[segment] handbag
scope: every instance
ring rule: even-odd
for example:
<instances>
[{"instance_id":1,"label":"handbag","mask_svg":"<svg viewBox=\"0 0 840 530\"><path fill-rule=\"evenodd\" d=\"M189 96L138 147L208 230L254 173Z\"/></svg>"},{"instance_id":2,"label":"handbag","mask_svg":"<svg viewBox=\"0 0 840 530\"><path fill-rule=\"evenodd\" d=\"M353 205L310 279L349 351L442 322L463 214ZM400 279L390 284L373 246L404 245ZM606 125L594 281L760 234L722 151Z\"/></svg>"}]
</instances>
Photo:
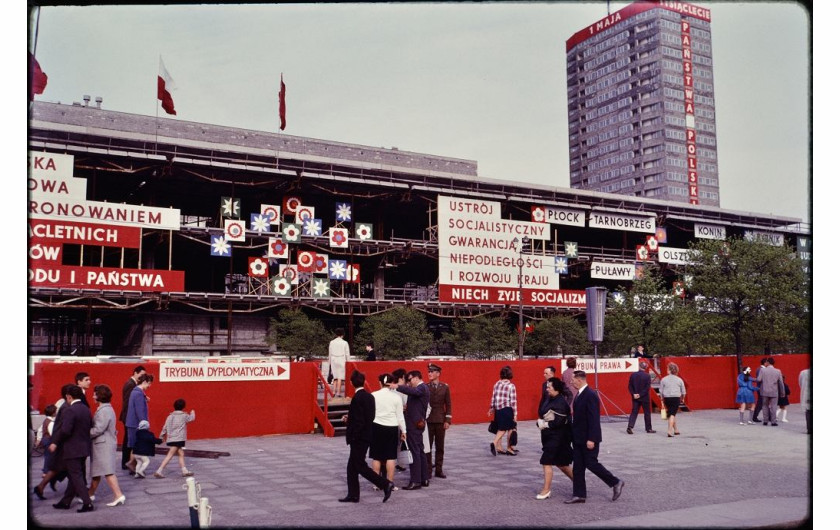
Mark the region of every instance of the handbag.
<instances>
[{"instance_id":1,"label":"handbag","mask_svg":"<svg viewBox=\"0 0 840 530\"><path fill-rule=\"evenodd\" d=\"M488 428L488 432L495 434L498 432L498 427L496 422L494 418L489 424Z\"/></svg>"},{"instance_id":2,"label":"handbag","mask_svg":"<svg viewBox=\"0 0 840 530\"><path fill-rule=\"evenodd\" d=\"M404 467L411 465L413 462L413 458L411 453L409 450L405 441L402 441L398 452L397 463Z\"/></svg>"},{"instance_id":3,"label":"handbag","mask_svg":"<svg viewBox=\"0 0 840 530\"><path fill-rule=\"evenodd\" d=\"M514 426L514 427L510 433L508 445L511 446L516 446L518 441L518 434L516 428L516 423L515 421Z\"/></svg>"},{"instance_id":4,"label":"handbag","mask_svg":"<svg viewBox=\"0 0 840 530\"><path fill-rule=\"evenodd\" d=\"M330 384L333 382L333 376L331 368L331 366L330 365L327 379L327 383Z\"/></svg>"},{"instance_id":5,"label":"handbag","mask_svg":"<svg viewBox=\"0 0 840 530\"><path fill-rule=\"evenodd\" d=\"M667 412L665 408L661 408L660 411L661 419L663 420L667 420Z\"/></svg>"}]
</instances>

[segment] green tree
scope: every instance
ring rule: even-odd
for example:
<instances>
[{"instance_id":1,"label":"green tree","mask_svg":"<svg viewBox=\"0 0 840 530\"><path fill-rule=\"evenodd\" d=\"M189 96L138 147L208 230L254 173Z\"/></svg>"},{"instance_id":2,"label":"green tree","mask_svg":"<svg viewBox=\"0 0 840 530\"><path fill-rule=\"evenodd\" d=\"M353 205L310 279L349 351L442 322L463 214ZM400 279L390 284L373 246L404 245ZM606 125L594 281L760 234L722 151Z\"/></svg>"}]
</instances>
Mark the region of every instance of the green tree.
<instances>
[{"instance_id":1,"label":"green tree","mask_svg":"<svg viewBox=\"0 0 840 530\"><path fill-rule=\"evenodd\" d=\"M364 356L364 345L368 342L374 344L378 359L384 360L389 359L403 360L424 354L434 343L434 338L428 327L425 314L418 310L410 307L396 307L385 312L367 317L362 321L354 348L354 354Z\"/></svg>"},{"instance_id":2,"label":"green tree","mask_svg":"<svg viewBox=\"0 0 840 530\"><path fill-rule=\"evenodd\" d=\"M673 315L675 300L679 300L666 285L658 268L648 264L645 268L641 278L635 280L629 289L622 286L617 289L617 296L608 297L608 308L605 316L603 353L607 355L620 356L627 356L631 348L641 343L645 345L648 352L659 354L669 335L668 329Z\"/></svg>"},{"instance_id":3,"label":"green tree","mask_svg":"<svg viewBox=\"0 0 840 530\"><path fill-rule=\"evenodd\" d=\"M801 261L789 246L779 247L756 241L749 241L739 238L730 238L725 241L705 240L690 244L689 261L686 272L692 277L687 291L694 296L699 310L717 315L722 328L729 333L733 341L739 370L742 365L742 356L746 340L772 348L794 340L800 327L798 321L806 317L808 306L807 284Z\"/></svg>"},{"instance_id":4,"label":"green tree","mask_svg":"<svg viewBox=\"0 0 840 530\"><path fill-rule=\"evenodd\" d=\"M579 356L589 354L592 349L591 345L587 340L587 333L585 327L576 319L566 316L555 316L536 323L533 333L526 334L524 349L527 355L544 356L560 355L567 356Z\"/></svg>"},{"instance_id":5,"label":"green tree","mask_svg":"<svg viewBox=\"0 0 840 530\"><path fill-rule=\"evenodd\" d=\"M491 317L483 315L469 320L459 319L453 323L453 334L445 334L443 341L451 342L456 353L467 359L490 359L494 356L501 354L507 354L513 351L517 346L517 336L502 317Z\"/></svg>"},{"instance_id":6,"label":"green tree","mask_svg":"<svg viewBox=\"0 0 840 530\"><path fill-rule=\"evenodd\" d=\"M277 350L292 355L301 355L307 359L311 358L315 355L325 355L327 351L331 337L320 320L310 319L301 309L283 309L278 312L277 318L270 318L269 331L265 341L270 345L275 345Z\"/></svg>"}]
</instances>

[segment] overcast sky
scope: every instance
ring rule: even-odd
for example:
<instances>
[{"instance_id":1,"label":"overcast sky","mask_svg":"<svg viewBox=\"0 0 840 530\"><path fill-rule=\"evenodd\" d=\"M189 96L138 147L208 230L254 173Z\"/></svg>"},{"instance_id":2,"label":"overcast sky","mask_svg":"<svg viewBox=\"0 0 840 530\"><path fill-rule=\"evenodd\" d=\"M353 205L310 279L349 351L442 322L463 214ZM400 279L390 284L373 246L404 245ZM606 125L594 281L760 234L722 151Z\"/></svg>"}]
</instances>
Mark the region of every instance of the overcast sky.
<instances>
[{"instance_id":1,"label":"overcast sky","mask_svg":"<svg viewBox=\"0 0 840 530\"><path fill-rule=\"evenodd\" d=\"M562 3L378 4L374 5L134 6L43 7L41 11L36 54L50 82L39 100L70 104L86 94L104 97L104 109L165 117L155 97L159 55L177 84L173 95L178 119L279 133L277 95L281 71L287 86L287 134L477 160L480 177L569 187L565 40L607 14L607 3ZM696 3L711 9L721 208L808 219L808 78L808 15L795 2ZM628 2L611 2L613 13Z\"/></svg>"}]
</instances>

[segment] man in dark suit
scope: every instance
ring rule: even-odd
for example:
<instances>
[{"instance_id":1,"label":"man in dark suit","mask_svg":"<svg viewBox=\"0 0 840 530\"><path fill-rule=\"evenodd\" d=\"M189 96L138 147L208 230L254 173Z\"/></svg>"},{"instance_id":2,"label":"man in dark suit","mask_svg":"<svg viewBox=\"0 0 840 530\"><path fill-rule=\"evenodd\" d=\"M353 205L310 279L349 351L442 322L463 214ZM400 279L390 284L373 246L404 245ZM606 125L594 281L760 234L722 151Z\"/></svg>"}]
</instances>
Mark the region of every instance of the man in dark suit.
<instances>
[{"instance_id":1,"label":"man in dark suit","mask_svg":"<svg viewBox=\"0 0 840 530\"><path fill-rule=\"evenodd\" d=\"M426 413L430 398L429 387L422 381L421 372L414 370L407 373L407 385L401 385L397 387L398 391L408 396L405 413L407 445L412 455L412 462L410 466L410 483L403 489L408 490L414 490L429 486L430 470L424 454L423 435L426 425Z\"/></svg>"},{"instance_id":2,"label":"man in dark suit","mask_svg":"<svg viewBox=\"0 0 840 530\"><path fill-rule=\"evenodd\" d=\"M132 375L122 388L122 403L119 420L123 425L123 433L121 465L122 469L129 469L127 466L131 456L131 448L128 443L128 430L125 425L130 397L132 391L137 385L137 381L141 375L146 373L145 368L141 365L135 367Z\"/></svg>"},{"instance_id":3,"label":"man in dark suit","mask_svg":"<svg viewBox=\"0 0 840 530\"><path fill-rule=\"evenodd\" d=\"M62 416L62 421L57 433L53 433L52 442L48 449L53 453L61 445L64 464L67 470L69 482L63 497L59 502L52 506L58 509L69 509L75 496L81 497L83 505L77 512L84 512L93 511L93 505L89 496L84 475L84 461L90 454L90 440L91 418L90 411L82 402L83 393L80 387L73 385L67 391L65 398L66 404L61 408L66 409Z\"/></svg>"},{"instance_id":4,"label":"man in dark suit","mask_svg":"<svg viewBox=\"0 0 840 530\"><path fill-rule=\"evenodd\" d=\"M587 386L586 373L579 370L574 372L573 383L578 390L573 406L572 440L573 444L573 497L563 502L567 504L584 503L587 497L585 475L587 469L591 471L613 489L613 501L618 499L624 486L624 482L616 477L598 462L599 446L601 440L600 413L600 401L596 391Z\"/></svg>"},{"instance_id":5,"label":"man in dark suit","mask_svg":"<svg viewBox=\"0 0 840 530\"><path fill-rule=\"evenodd\" d=\"M628 390L632 397L631 408L627 430L627 434L633 434L633 430L637 418L639 407L643 410L646 433L655 433L656 431L652 429L651 414L651 402L650 398L651 378L647 371L648 365L645 361L639 360L639 370L630 376L628 386Z\"/></svg>"},{"instance_id":6,"label":"man in dark suit","mask_svg":"<svg viewBox=\"0 0 840 530\"><path fill-rule=\"evenodd\" d=\"M388 500L394 488L394 483L374 472L368 465L365 458L372 439L373 425L376 405L374 397L364 389L365 377L363 373L354 370L349 379L355 390L348 413L341 419L347 424L346 435L346 443L351 446L347 466L347 477L348 495L338 501L358 503L360 496L359 474L384 491L383 503Z\"/></svg>"},{"instance_id":7,"label":"man in dark suit","mask_svg":"<svg viewBox=\"0 0 840 530\"><path fill-rule=\"evenodd\" d=\"M547 388L548 380L555 376L556 370L554 366L547 366L544 370L543 374L545 379L541 384L541 391L540 396L541 396L537 411L537 417L541 418L539 412L542 408L544 402L548 400L550 396L549 396Z\"/></svg>"}]
</instances>

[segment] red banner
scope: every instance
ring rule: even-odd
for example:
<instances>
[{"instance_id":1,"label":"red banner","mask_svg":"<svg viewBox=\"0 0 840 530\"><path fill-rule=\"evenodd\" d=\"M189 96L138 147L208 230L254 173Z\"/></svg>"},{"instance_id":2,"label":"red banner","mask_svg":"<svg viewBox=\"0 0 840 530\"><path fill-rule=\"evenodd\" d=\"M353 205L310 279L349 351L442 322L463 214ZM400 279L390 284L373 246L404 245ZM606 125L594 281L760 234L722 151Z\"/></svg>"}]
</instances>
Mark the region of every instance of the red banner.
<instances>
[{"instance_id":1,"label":"red banner","mask_svg":"<svg viewBox=\"0 0 840 530\"><path fill-rule=\"evenodd\" d=\"M442 302L461 303L518 305L520 289L489 286L463 286L440 284L439 289L439 300ZM539 306L573 308L586 308L585 290L554 290L521 288L523 299L523 304L529 306Z\"/></svg>"},{"instance_id":2,"label":"red banner","mask_svg":"<svg viewBox=\"0 0 840 530\"><path fill-rule=\"evenodd\" d=\"M65 243L127 248L140 248L140 239L141 228L109 224L104 224L29 218L29 236L31 241L53 241Z\"/></svg>"},{"instance_id":3,"label":"red banner","mask_svg":"<svg viewBox=\"0 0 840 530\"><path fill-rule=\"evenodd\" d=\"M53 265L47 262L34 260L29 262L29 287L47 287L80 288L111 290L127 290L149 292L177 292L184 291L184 271L179 271L144 269L104 268L94 267Z\"/></svg>"}]
</instances>

